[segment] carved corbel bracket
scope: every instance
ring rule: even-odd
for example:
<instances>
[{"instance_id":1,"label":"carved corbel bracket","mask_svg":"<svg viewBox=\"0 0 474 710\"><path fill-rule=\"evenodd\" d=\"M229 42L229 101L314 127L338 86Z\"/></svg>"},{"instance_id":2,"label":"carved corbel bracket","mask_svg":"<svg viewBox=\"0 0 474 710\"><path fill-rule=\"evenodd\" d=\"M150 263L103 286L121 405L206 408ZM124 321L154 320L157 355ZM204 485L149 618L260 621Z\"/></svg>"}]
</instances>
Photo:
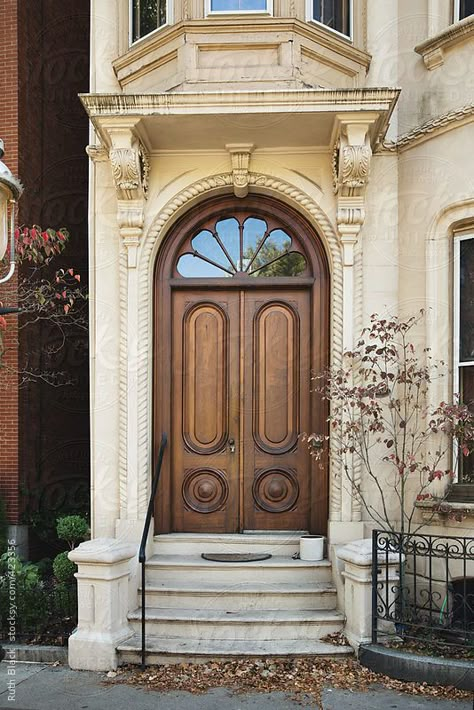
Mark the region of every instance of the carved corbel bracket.
<instances>
[{"instance_id":1,"label":"carved corbel bracket","mask_svg":"<svg viewBox=\"0 0 474 710\"><path fill-rule=\"evenodd\" d=\"M370 168L372 153L369 134L370 122L348 120L347 122L341 121L334 144L333 157L333 166L334 188L337 198L337 220L338 230L344 249L344 264L348 266L353 264L355 245L365 218L365 194L370 175Z\"/></svg>"},{"instance_id":2,"label":"carved corbel bracket","mask_svg":"<svg viewBox=\"0 0 474 710\"><path fill-rule=\"evenodd\" d=\"M247 196L249 187L249 179L250 157L254 147L254 144L227 144L226 147L230 155L231 161L234 193L236 197L243 198Z\"/></svg>"},{"instance_id":3,"label":"carved corbel bracket","mask_svg":"<svg viewBox=\"0 0 474 710\"><path fill-rule=\"evenodd\" d=\"M341 196L350 196L361 194L366 187L369 181L372 152L368 132L369 124L342 124L340 132L335 144L333 154L333 165L334 187L335 193Z\"/></svg>"},{"instance_id":4,"label":"carved corbel bracket","mask_svg":"<svg viewBox=\"0 0 474 710\"><path fill-rule=\"evenodd\" d=\"M111 145L108 155L117 196L117 220L121 236L128 253L128 268L135 268L137 263L137 252L140 242L144 220L144 210L148 192L149 160L145 149L131 127L124 127L116 128L112 127L107 130Z\"/></svg>"}]
</instances>

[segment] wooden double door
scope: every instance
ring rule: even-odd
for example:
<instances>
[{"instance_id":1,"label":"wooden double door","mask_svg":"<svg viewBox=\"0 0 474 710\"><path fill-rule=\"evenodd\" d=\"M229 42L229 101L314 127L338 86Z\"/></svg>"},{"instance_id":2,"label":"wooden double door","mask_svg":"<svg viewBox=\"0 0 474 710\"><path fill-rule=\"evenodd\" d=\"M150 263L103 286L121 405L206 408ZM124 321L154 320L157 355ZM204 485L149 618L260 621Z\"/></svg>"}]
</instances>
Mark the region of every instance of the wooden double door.
<instances>
[{"instance_id":1,"label":"wooden double door","mask_svg":"<svg viewBox=\"0 0 474 710\"><path fill-rule=\"evenodd\" d=\"M329 270L321 240L299 212L268 196L250 195L241 199L227 195L213 198L186 213L166 236L158 255L155 274L154 425L155 458L163 430L170 435L155 510L156 532L238 532L246 530L308 530L314 533L326 533L328 505L327 465L313 465L302 432L327 432L327 405L317 393L311 391L311 372L322 372L328 364L329 302Z\"/></svg>"},{"instance_id":2,"label":"wooden double door","mask_svg":"<svg viewBox=\"0 0 474 710\"><path fill-rule=\"evenodd\" d=\"M310 431L310 331L310 288L173 290L171 295L173 368L171 386L172 408L171 444L172 528L177 531L235 532L245 530L297 530L310 528L310 457L306 446L300 439L301 432Z\"/></svg>"}]
</instances>

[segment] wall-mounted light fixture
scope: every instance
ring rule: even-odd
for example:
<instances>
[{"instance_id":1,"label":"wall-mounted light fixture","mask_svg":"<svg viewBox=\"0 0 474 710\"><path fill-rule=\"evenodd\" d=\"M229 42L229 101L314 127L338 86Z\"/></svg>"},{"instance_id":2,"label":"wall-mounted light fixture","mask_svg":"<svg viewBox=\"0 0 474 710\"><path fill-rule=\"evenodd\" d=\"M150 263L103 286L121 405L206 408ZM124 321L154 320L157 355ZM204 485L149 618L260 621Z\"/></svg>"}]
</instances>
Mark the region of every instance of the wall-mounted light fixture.
<instances>
[{"instance_id":1,"label":"wall-mounted light fixture","mask_svg":"<svg viewBox=\"0 0 474 710\"><path fill-rule=\"evenodd\" d=\"M0 277L0 284L4 283L10 279L14 274L16 262L15 255L15 225L16 207L18 200L22 193L23 188L19 180L15 178L10 170L1 159L4 154L4 147L3 140L0 139L0 261L3 260L9 246L9 263L7 275Z\"/></svg>"}]
</instances>

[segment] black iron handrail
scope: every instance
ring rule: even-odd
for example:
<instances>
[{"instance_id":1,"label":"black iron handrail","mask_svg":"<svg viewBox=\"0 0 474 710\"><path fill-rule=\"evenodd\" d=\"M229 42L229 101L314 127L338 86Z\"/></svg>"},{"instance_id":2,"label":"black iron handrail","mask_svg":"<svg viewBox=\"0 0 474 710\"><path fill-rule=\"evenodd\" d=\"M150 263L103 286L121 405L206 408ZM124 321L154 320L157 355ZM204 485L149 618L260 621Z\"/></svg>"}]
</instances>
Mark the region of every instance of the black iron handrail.
<instances>
[{"instance_id":1,"label":"black iron handrail","mask_svg":"<svg viewBox=\"0 0 474 710\"><path fill-rule=\"evenodd\" d=\"M154 479L152 485L144 527L140 545L138 559L141 566L141 661L142 669L145 670L145 656L146 652L145 645L146 640L145 625L145 615L146 611L145 606L145 576L146 548L152 516L153 516L154 502L159 481L164 451L167 444L167 434L163 433L162 435Z\"/></svg>"}]
</instances>

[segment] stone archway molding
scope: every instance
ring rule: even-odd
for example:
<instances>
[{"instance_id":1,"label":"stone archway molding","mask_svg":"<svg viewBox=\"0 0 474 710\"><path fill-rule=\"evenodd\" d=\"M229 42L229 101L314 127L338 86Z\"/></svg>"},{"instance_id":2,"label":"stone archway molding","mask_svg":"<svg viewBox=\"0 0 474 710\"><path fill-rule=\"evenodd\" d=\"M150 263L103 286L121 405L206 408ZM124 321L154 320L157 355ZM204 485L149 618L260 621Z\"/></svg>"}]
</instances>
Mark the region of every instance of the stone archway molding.
<instances>
[{"instance_id":1,"label":"stone archway molding","mask_svg":"<svg viewBox=\"0 0 474 710\"><path fill-rule=\"evenodd\" d=\"M126 248L122 250L120 269L121 330L120 337L120 432L119 487L121 517L140 520L145 518L150 486L150 458L152 454L152 404L153 286L155 260L163 240L179 216L197 202L217 194L232 191L234 186L233 174L229 172L200 179L179 192L160 210L147 232L143 237L136 269L127 268ZM330 312L331 331L330 336L331 360L333 366L342 365L343 347L343 265L341 244L330 220L314 199L300 188L273 176L249 172L249 188L251 192L272 195L288 203L302 213L322 237L329 263L331 277ZM341 472L333 465L330 474L330 520L341 519ZM136 313L136 326L127 305L135 303ZM135 416L134 440L130 436L130 423ZM131 270L137 274L131 279ZM130 476L137 480L130 482Z\"/></svg>"}]
</instances>

